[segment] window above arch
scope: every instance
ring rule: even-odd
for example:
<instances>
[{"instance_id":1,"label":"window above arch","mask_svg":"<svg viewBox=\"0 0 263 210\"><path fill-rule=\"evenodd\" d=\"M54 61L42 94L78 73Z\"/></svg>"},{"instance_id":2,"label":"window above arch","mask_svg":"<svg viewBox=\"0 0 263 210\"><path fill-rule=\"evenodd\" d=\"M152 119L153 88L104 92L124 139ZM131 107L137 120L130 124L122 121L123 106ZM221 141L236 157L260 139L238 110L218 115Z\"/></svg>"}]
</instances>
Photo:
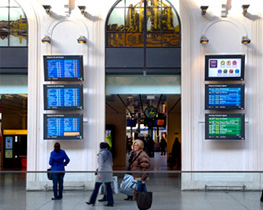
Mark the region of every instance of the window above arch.
<instances>
[{"instance_id":1,"label":"window above arch","mask_svg":"<svg viewBox=\"0 0 263 210\"><path fill-rule=\"evenodd\" d=\"M13 0L1 0L0 3L0 47L26 47L27 45L27 20L25 15L21 7Z\"/></svg>"},{"instance_id":2,"label":"window above arch","mask_svg":"<svg viewBox=\"0 0 263 210\"><path fill-rule=\"evenodd\" d=\"M106 47L110 48L121 47L156 47L160 48L167 47L180 47L180 22L176 11L168 1L164 0L120 0L115 5L108 16L106 27Z\"/></svg>"}]
</instances>

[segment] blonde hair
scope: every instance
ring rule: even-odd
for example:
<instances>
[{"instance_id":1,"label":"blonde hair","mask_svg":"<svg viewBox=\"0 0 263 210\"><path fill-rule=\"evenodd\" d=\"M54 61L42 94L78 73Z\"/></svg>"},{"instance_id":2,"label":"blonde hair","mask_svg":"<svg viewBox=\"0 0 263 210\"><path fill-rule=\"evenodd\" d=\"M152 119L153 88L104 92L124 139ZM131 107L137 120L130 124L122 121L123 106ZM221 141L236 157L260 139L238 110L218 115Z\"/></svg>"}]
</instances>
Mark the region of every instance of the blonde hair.
<instances>
[{"instance_id":1,"label":"blonde hair","mask_svg":"<svg viewBox=\"0 0 263 210\"><path fill-rule=\"evenodd\" d=\"M144 142L142 140L138 139L134 140L133 146L136 142L140 150L143 150L144 146Z\"/></svg>"}]
</instances>

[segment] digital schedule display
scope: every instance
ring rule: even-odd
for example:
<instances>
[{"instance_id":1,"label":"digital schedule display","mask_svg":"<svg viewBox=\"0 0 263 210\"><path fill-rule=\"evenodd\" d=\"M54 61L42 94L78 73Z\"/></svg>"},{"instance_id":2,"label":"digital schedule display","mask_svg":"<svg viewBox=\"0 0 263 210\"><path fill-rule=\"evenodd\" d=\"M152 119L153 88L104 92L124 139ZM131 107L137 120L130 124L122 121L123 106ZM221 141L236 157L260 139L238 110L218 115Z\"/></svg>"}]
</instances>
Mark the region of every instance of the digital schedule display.
<instances>
[{"instance_id":1,"label":"digital schedule display","mask_svg":"<svg viewBox=\"0 0 263 210\"><path fill-rule=\"evenodd\" d=\"M244 84L206 84L205 87L205 109L208 110L224 109L235 110L243 110L244 108Z\"/></svg>"},{"instance_id":2,"label":"digital schedule display","mask_svg":"<svg viewBox=\"0 0 263 210\"><path fill-rule=\"evenodd\" d=\"M62 139L69 140L79 140L83 139L83 115L81 114L44 114L44 139L49 140L55 139L59 139L64 140Z\"/></svg>"},{"instance_id":3,"label":"digital schedule display","mask_svg":"<svg viewBox=\"0 0 263 210\"><path fill-rule=\"evenodd\" d=\"M44 56L44 63L45 81L82 81L83 79L83 56L78 55L74 56L54 55L56 56Z\"/></svg>"},{"instance_id":4,"label":"digital schedule display","mask_svg":"<svg viewBox=\"0 0 263 210\"><path fill-rule=\"evenodd\" d=\"M245 59L245 55L206 55L205 58L205 80L216 80L214 81L221 80L244 80L244 71Z\"/></svg>"},{"instance_id":5,"label":"digital schedule display","mask_svg":"<svg viewBox=\"0 0 263 210\"><path fill-rule=\"evenodd\" d=\"M205 117L205 139L218 140L244 140L245 138L245 129L244 114L206 114Z\"/></svg>"},{"instance_id":6,"label":"digital schedule display","mask_svg":"<svg viewBox=\"0 0 263 210\"><path fill-rule=\"evenodd\" d=\"M83 85L81 84L74 84L70 85L44 85L44 109L47 110L79 110L83 109Z\"/></svg>"}]
</instances>

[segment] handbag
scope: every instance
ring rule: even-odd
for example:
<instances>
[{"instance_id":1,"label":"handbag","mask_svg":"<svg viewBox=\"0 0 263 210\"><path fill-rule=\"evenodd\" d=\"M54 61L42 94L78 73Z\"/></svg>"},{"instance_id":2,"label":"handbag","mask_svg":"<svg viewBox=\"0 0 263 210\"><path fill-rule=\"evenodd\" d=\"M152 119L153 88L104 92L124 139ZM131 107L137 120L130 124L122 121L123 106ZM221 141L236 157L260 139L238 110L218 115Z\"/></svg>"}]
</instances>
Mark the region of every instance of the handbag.
<instances>
[{"instance_id":1,"label":"handbag","mask_svg":"<svg viewBox=\"0 0 263 210\"><path fill-rule=\"evenodd\" d=\"M120 185L120 192L124 194L129 196L133 196L133 194L137 186L137 180L135 180L133 176L129 174L125 174L123 179Z\"/></svg>"},{"instance_id":2,"label":"handbag","mask_svg":"<svg viewBox=\"0 0 263 210\"><path fill-rule=\"evenodd\" d=\"M47 171L47 178L50 180L52 180L52 174L49 172L51 172L51 168L48 168Z\"/></svg>"},{"instance_id":3,"label":"handbag","mask_svg":"<svg viewBox=\"0 0 263 210\"><path fill-rule=\"evenodd\" d=\"M118 194L118 178L117 176L113 176L113 181L111 183L112 193L114 194ZM107 193L106 185L103 183L102 183L99 189L99 194L106 195Z\"/></svg>"},{"instance_id":4,"label":"handbag","mask_svg":"<svg viewBox=\"0 0 263 210\"><path fill-rule=\"evenodd\" d=\"M152 192L137 192L136 196L136 200L138 208L141 209L147 209L151 208L152 202Z\"/></svg>"}]
</instances>

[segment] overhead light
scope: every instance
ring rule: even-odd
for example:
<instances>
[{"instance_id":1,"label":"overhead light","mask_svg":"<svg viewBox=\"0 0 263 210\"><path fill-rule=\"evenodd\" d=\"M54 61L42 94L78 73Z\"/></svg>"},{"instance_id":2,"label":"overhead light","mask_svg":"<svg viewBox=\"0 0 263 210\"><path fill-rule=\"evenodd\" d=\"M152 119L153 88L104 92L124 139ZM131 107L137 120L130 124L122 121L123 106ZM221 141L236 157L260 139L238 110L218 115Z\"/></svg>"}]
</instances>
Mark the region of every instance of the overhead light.
<instances>
[{"instance_id":1,"label":"overhead light","mask_svg":"<svg viewBox=\"0 0 263 210\"><path fill-rule=\"evenodd\" d=\"M247 45L245 44L249 44L251 41L252 40L247 37L249 36L243 36L242 39L241 43Z\"/></svg>"},{"instance_id":2,"label":"overhead light","mask_svg":"<svg viewBox=\"0 0 263 210\"><path fill-rule=\"evenodd\" d=\"M200 43L203 44L207 44L209 41L205 35L202 35L200 39Z\"/></svg>"},{"instance_id":3,"label":"overhead light","mask_svg":"<svg viewBox=\"0 0 263 210\"><path fill-rule=\"evenodd\" d=\"M42 40L42 43L46 44L50 44L51 42L51 38L50 37L46 35Z\"/></svg>"},{"instance_id":4,"label":"overhead light","mask_svg":"<svg viewBox=\"0 0 263 210\"><path fill-rule=\"evenodd\" d=\"M245 15L246 14L248 9L250 5L248 4L244 5L242 5L243 11L243 15Z\"/></svg>"},{"instance_id":5,"label":"overhead light","mask_svg":"<svg viewBox=\"0 0 263 210\"><path fill-rule=\"evenodd\" d=\"M77 40L78 43L86 43L86 37L84 36L80 36Z\"/></svg>"},{"instance_id":6,"label":"overhead light","mask_svg":"<svg viewBox=\"0 0 263 210\"><path fill-rule=\"evenodd\" d=\"M51 6L49 5L43 5L44 8L47 14L51 14Z\"/></svg>"},{"instance_id":7,"label":"overhead light","mask_svg":"<svg viewBox=\"0 0 263 210\"><path fill-rule=\"evenodd\" d=\"M78 8L80 9L82 16L85 12L86 6L78 6Z\"/></svg>"},{"instance_id":8,"label":"overhead light","mask_svg":"<svg viewBox=\"0 0 263 210\"><path fill-rule=\"evenodd\" d=\"M202 6L200 7L201 11L201 15L205 15L207 10L209 6Z\"/></svg>"}]
</instances>

